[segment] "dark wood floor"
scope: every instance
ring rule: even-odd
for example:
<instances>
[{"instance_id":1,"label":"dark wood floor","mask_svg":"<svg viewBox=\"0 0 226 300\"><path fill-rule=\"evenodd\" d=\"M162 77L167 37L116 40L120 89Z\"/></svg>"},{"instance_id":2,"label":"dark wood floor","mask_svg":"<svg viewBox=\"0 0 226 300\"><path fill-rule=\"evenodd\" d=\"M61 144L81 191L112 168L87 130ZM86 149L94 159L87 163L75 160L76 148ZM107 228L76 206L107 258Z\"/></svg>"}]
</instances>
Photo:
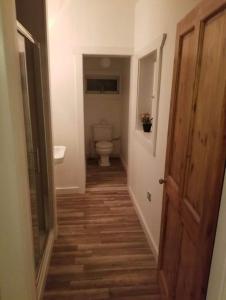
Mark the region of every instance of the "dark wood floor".
<instances>
[{"instance_id":1,"label":"dark wood floor","mask_svg":"<svg viewBox=\"0 0 226 300\"><path fill-rule=\"evenodd\" d=\"M96 161L89 161L87 168L87 192L83 195L78 194L61 196L57 197L58 210L59 236L55 243L44 296L44 300L87 300L104 299L127 300L161 300L157 277L156 264L152 253L148 245L127 190L126 183L126 175L119 160L114 159L111 167L99 168Z\"/></svg>"}]
</instances>

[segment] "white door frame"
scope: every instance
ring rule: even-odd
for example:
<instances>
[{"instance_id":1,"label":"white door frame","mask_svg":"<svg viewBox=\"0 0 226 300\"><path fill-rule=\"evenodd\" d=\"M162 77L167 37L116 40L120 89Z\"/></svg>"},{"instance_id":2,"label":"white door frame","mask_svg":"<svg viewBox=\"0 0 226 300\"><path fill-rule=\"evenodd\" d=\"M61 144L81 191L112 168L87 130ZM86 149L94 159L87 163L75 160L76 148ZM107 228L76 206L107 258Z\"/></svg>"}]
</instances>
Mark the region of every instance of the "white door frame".
<instances>
[{"instance_id":1,"label":"white door frame","mask_svg":"<svg viewBox=\"0 0 226 300\"><path fill-rule=\"evenodd\" d=\"M79 181L80 192L84 193L86 188L86 167L85 144L85 135L84 112L84 97L83 80L84 76L83 67L83 57L86 55L106 56L129 57L131 58L133 55L133 48L105 47L85 47L81 48L76 48L74 51L74 60L75 64L74 68L75 72L76 92L76 107L77 129L77 135L78 133L77 144L78 144L77 148L79 159L78 158L79 166L78 166L80 177L80 183ZM129 143L128 148L129 150Z\"/></svg>"}]
</instances>

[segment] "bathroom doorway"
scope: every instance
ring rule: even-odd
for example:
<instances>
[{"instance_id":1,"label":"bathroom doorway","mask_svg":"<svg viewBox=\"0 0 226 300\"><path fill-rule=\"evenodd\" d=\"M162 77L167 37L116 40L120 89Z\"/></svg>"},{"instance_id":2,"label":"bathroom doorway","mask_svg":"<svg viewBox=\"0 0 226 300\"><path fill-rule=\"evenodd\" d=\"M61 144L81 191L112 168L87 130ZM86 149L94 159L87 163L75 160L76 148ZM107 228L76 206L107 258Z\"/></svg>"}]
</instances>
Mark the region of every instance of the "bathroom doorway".
<instances>
[{"instance_id":1,"label":"bathroom doorway","mask_svg":"<svg viewBox=\"0 0 226 300\"><path fill-rule=\"evenodd\" d=\"M129 109L130 87L130 65L131 61L130 56L85 55L84 54L83 60L84 106L84 122L86 169L86 187L89 188L98 181L98 185L104 186L126 184L126 175L128 164L128 145L129 123Z\"/></svg>"}]
</instances>

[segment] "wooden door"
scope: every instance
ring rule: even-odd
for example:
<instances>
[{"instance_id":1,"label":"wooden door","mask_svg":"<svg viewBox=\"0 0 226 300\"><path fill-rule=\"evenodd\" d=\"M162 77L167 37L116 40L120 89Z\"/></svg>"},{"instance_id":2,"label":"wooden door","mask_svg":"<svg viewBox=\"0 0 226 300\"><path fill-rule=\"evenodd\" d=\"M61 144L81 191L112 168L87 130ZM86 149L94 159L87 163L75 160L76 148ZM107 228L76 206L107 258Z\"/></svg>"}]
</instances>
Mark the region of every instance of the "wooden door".
<instances>
[{"instance_id":1,"label":"wooden door","mask_svg":"<svg viewBox=\"0 0 226 300\"><path fill-rule=\"evenodd\" d=\"M165 183L161 235L159 265L161 282L169 299L188 300L188 299L199 300L206 299L206 295L217 221L221 196L226 156L226 0L204 0L197 7L178 24L174 73L166 165L165 178L161 183Z\"/></svg>"}]
</instances>

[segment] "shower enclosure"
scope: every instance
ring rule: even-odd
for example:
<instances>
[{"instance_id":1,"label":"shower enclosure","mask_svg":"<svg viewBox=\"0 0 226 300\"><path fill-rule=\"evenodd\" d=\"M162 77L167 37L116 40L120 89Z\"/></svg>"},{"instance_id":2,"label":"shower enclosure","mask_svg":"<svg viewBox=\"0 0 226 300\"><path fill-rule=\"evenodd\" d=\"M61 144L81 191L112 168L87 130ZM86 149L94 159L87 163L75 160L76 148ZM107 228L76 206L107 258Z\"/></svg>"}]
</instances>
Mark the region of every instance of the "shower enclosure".
<instances>
[{"instance_id":1,"label":"shower enclosure","mask_svg":"<svg viewBox=\"0 0 226 300\"><path fill-rule=\"evenodd\" d=\"M21 77L21 81L23 97L24 123L25 127L28 170L30 194L30 202L33 238L34 260L37 275L39 271L41 262L43 257L49 233L53 226L53 208L50 201L49 190L48 166L47 161L48 157L47 148L47 136L46 131L47 125L45 119L45 106L43 98L43 87L41 67L41 59L39 43L35 41L31 35L18 23L18 43Z\"/></svg>"}]
</instances>

